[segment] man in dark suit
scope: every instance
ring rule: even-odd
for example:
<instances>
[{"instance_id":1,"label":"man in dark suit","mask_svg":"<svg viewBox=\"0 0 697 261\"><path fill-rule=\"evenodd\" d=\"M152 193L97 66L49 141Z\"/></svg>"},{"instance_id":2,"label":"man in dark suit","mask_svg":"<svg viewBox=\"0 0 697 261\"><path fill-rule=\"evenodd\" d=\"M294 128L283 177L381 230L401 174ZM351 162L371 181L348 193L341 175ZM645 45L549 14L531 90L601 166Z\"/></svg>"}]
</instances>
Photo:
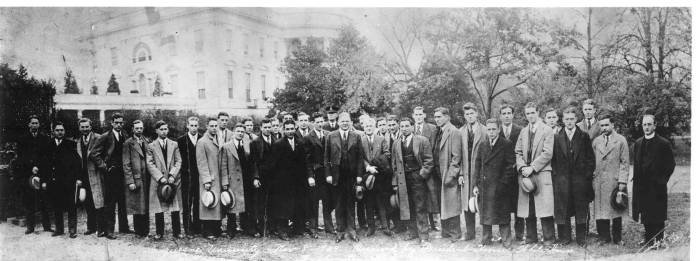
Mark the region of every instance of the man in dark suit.
<instances>
[{"instance_id":1,"label":"man in dark suit","mask_svg":"<svg viewBox=\"0 0 697 261\"><path fill-rule=\"evenodd\" d=\"M182 157L181 180L183 226L186 236L190 237L201 232L201 225L199 217L199 205L198 203L200 195L199 190L199 179L196 155L196 145L201 136L198 131L199 121L197 117L192 116L187 119L187 133L177 139L178 146Z\"/></svg>"},{"instance_id":2,"label":"man in dark suit","mask_svg":"<svg viewBox=\"0 0 697 261\"><path fill-rule=\"evenodd\" d=\"M54 138L47 144L48 164L42 173L42 187L46 187L52 200L52 204L55 215L55 231L51 236L59 236L64 234L64 225L63 216L64 212L68 211L68 219L69 237L73 238L77 237L76 231L77 223L77 216L75 196L76 184L81 184L82 182L77 180L77 174L75 170L80 169L80 162L76 150L76 143L70 140L64 139L65 133L65 129L62 122L56 122L54 125Z\"/></svg>"},{"instance_id":3,"label":"man in dark suit","mask_svg":"<svg viewBox=\"0 0 697 261\"><path fill-rule=\"evenodd\" d=\"M272 144L278 139L272 133L272 119L262 119L261 124L261 133L250 145L251 155L258 172L258 178L260 182L260 187L256 188L255 199L256 206L254 207L256 218L263 222L261 230L264 234L269 227L268 213L269 211L269 205L267 204L270 181L269 170L267 163L271 153Z\"/></svg>"},{"instance_id":4,"label":"man in dark suit","mask_svg":"<svg viewBox=\"0 0 697 261\"><path fill-rule=\"evenodd\" d=\"M511 151L514 148L521 130L521 127L513 123L514 115L514 107L508 104L503 104L500 109L501 132L499 136L504 138L511 142L512 146ZM510 190L511 194L510 197L512 204L511 210L514 215L515 220L514 223L514 230L515 234L514 239L517 241L522 241L525 233L525 219L520 217L516 216L517 210L518 193L517 192L519 184L517 179L514 179L510 185Z\"/></svg>"},{"instance_id":5,"label":"man in dark suit","mask_svg":"<svg viewBox=\"0 0 697 261\"><path fill-rule=\"evenodd\" d=\"M283 123L284 137L276 141L271 148L271 155L267 164L270 171L270 190L269 194L271 215L274 219L274 223L277 227L278 237L282 240L288 241L289 233L298 234L302 234L305 229L305 220L307 188L308 184L314 185L314 180L308 172L306 164L306 145L300 142L295 136L296 127L294 121L290 120ZM294 224L291 232L288 220Z\"/></svg>"},{"instance_id":6,"label":"man in dark suit","mask_svg":"<svg viewBox=\"0 0 697 261\"><path fill-rule=\"evenodd\" d=\"M308 159L307 163L311 169L313 177L317 186L310 187L309 202L309 208L310 230L318 230L319 200L321 199L322 203L324 231L331 234L335 234L331 213L334 209L335 201L331 185L326 183L326 181L320 177L324 177L324 157L325 140L329 132L321 128L324 126L324 117L322 113L317 112L312 115L313 123L313 128L305 137L308 150Z\"/></svg>"},{"instance_id":7,"label":"man in dark suit","mask_svg":"<svg viewBox=\"0 0 697 261\"><path fill-rule=\"evenodd\" d=\"M377 135L375 120L371 118L364 119L364 134L361 138L364 154L365 173L363 177L364 183L371 175L374 179L372 188L366 183L367 190L364 196L366 204L367 221L369 228L365 236L370 236L374 235L376 229L375 216L379 217L382 224L384 226L383 231L386 235L391 236L392 232L387 228L387 211L389 199L391 176L391 169L388 158L389 153L387 141L381 136Z\"/></svg>"},{"instance_id":8,"label":"man in dark suit","mask_svg":"<svg viewBox=\"0 0 697 261\"><path fill-rule=\"evenodd\" d=\"M595 167L595 160L590 138L587 134L576 127L576 109L571 107L564 110L563 115L564 128L555 134L552 164L552 169L554 173L552 177L554 194L554 216L557 226L560 244L565 245L571 242L571 230L570 217L575 215L576 231L576 241L579 246L585 246L586 242L587 226L589 211L589 205L594 196L592 184Z\"/></svg>"},{"instance_id":9,"label":"man in dark suit","mask_svg":"<svg viewBox=\"0 0 697 261\"><path fill-rule=\"evenodd\" d=\"M29 132L17 140L17 158L16 163L18 175L22 188L27 228L25 234L34 233L36 205L38 200L42 220L43 230L49 232L53 232L47 210L48 199L45 189L36 190L30 186L30 180L32 176L39 176L41 171L45 168L45 157L46 147L49 143L51 139L43 134L39 133L40 122L38 116L31 115L28 122Z\"/></svg>"},{"instance_id":10,"label":"man in dark suit","mask_svg":"<svg viewBox=\"0 0 697 261\"><path fill-rule=\"evenodd\" d=\"M275 138L273 139L278 139L282 138L281 124L279 119L274 117L274 118L271 119L271 125L272 127L271 132L271 136Z\"/></svg>"},{"instance_id":11,"label":"man in dark suit","mask_svg":"<svg viewBox=\"0 0 697 261\"><path fill-rule=\"evenodd\" d=\"M667 184L675 168L675 161L669 140L655 134L655 115L645 114L642 120L642 127L644 132L644 136L638 139L634 145L633 154L633 160L634 164L633 177L632 216L635 221L641 221L645 229L643 244L659 246L664 237L665 221L667 218Z\"/></svg>"},{"instance_id":12,"label":"man in dark suit","mask_svg":"<svg viewBox=\"0 0 697 261\"><path fill-rule=\"evenodd\" d=\"M515 162L515 155L512 142L500 136L498 121L495 119L488 119L486 123L487 137L480 146L480 150L474 162L473 175L473 181L474 185L473 192L477 196L479 206L480 222L483 228L481 245L490 245L492 242L492 225L498 225L502 243L504 247L509 248L512 243L510 227L510 211L513 203L509 198L510 183L516 178L514 166Z\"/></svg>"},{"instance_id":13,"label":"man in dark suit","mask_svg":"<svg viewBox=\"0 0 697 261\"><path fill-rule=\"evenodd\" d=\"M595 117L596 110L596 106L595 102L591 99L587 99L583 101L582 109L584 117L582 121L577 123L577 126L584 132L588 133L591 139L592 140L601 134L600 127L596 118Z\"/></svg>"},{"instance_id":14,"label":"man in dark suit","mask_svg":"<svg viewBox=\"0 0 697 261\"><path fill-rule=\"evenodd\" d=\"M94 150L89 155L90 160L94 162L100 172L105 177L104 190L105 208L102 213L105 221L105 231L97 236L104 236L109 239L117 239L114 234L115 216L115 208L118 203L119 229L121 233L130 233L128 226L124 191L125 189L122 156L123 144L126 139L126 136L122 129L124 121L123 116L119 113L112 114L112 129L103 134L98 140Z\"/></svg>"},{"instance_id":15,"label":"man in dark suit","mask_svg":"<svg viewBox=\"0 0 697 261\"><path fill-rule=\"evenodd\" d=\"M438 224L440 220L440 198L442 186L442 183L440 175L430 175L428 182L427 180L428 194L428 200L427 205L429 213L429 223L431 227L431 230L440 231L440 225ZM412 117L415 123L414 128L414 134L426 137L431 145L434 144L436 136L436 126L433 124L425 122L426 115L423 107L419 106L414 107Z\"/></svg>"},{"instance_id":16,"label":"man in dark suit","mask_svg":"<svg viewBox=\"0 0 697 261\"><path fill-rule=\"evenodd\" d=\"M324 126L323 128L328 131L331 132L339 129L339 126L337 122L337 110L330 108L327 112L327 122Z\"/></svg>"},{"instance_id":17,"label":"man in dark suit","mask_svg":"<svg viewBox=\"0 0 697 261\"><path fill-rule=\"evenodd\" d=\"M356 233L354 220L355 214L355 186L362 181L362 176L364 168L363 161L363 153L360 136L354 131L350 131L351 123L350 115L346 111L338 115L339 129L331 133L327 137L324 155L325 171L325 181L336 188L337 205L336 203L337 235L336 242L338 243L344 239L347 233L350 239L357 242L359 239Z\"/></svg>"},{"instance_id":18,"label":"man in dark suit","mask_svg":"<svg viewBox=\"0 0 697 261\"><path fill-rule=\"evenodd\" d=\"M76 148L81 160L81 170L80 179L82 182L82 186L86 191L86 199L83 205L87 214L87 230L83 235L89 235L98 232L103 232L105 223L102 219L101 211L104 206L104 195L103 191L104 178L98 171L93 161L89 160L88 156L95 146L100 136L99 134L92 132L91 120L87 118L82 118L79 122L79 130L81 134L77 143Z\"/></svg>"}]
</instances>

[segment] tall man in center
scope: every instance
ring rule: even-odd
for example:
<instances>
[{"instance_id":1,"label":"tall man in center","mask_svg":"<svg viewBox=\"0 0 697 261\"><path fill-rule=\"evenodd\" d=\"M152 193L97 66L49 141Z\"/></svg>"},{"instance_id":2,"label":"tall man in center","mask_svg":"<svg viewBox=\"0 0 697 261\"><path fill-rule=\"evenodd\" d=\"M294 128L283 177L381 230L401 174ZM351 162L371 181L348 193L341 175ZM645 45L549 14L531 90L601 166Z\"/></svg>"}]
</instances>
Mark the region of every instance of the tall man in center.
<instances>
[{"instance_id":1,"label":"tall man in center","mask_svg":"<svg viewBox=\"0 0 697 261\"><path fill-rule=\"evenodd\" d=\"M182 238L185 236L181 234L181 218L180 214L181 202L181 179L180 172L182 159L181 158L177 142L167 138L168 130L168 125L163 121L157 121L155 127L158 138L149 144L146 155L148 171L151 177L149 195L149 209L151 213L155 213L156 231L155 240L162 239L164 234L164 213L169 211L171 218L171 224L174 238ZM160 189L159 185L170 184L174 196L169 197L158 195Z\"/></svg>"},{"instance_id":2,"label":"tall man in center","mask_svg":"<svg viewBox=\"0 0 697 261\"><path fill-rule=\"evenodd\" d=\"M538 242L536 217L540 217L541 221L545 246L549 248L554 240L554 199L551 173L552 169L551 162L553 156L554 138L553 130L539 119L537 104L531 102L525 105L524 111L529 124L522 129L515 147L516 161L516 170L520 173L517 178L527 177L535 181L535 190L526 193L522 188L518 188L518 217L526 218L526 244L532 244Z\"/></svg>"},{"instance_id":3,"label":"tall man in center","mask_svg":"<svg viewBox=\"0 0 697 261\"><path fill-rule=\"evenodd\" d=\"M475 195L472 193L473 183L473 179L472 175L480 143L484 139L486 139L486 127L479 123L478 118L479 117L477 107L472 103L467 103L463 105L463 109L466 122L464 126L460 128L462 139L462 145L461 178L458 179L461 186L461 197L462 207L464 211L466 231L465 240L473 240L475 237L475 210L469 208L468 200Z\"/></svg>"},{"instance_id":4,"label":"tall man in center","mask_svg":"<svg viewBox=\"0 0 697 261\"><path fill-rule=\"evenodd\" d=\"M461 237L460 216L461 211L460 194L460 188L458 184L458 180L460 176L460 168L462 148L462 139L460 133L457 129L450 121L450 113L448 109L443 107L435 108L434 117L437 125L438 125L433 145L433 155L434 169L432 175L438 175L441 188L439 195L440 199L439 205L442 221L442 236L445 238L450 238L451 242L456 242Z\"/></svg>"},{"instance_id":5,"label":"tall man in center","mask_svg":"<svg viewBox=\"0 0 697 261\"><path fill-rule=\"evenodd\" d=\"M337 243L344 239L347 232L350 239L357 242L359 239L356 233L354 220L355 214L355 186L362 181L362 176L364 168L363 155L363 151L359 134L351 130L351 119L349 113L343 112L338 116L339 124L339 130L333 131L327 138L324 156L325 168L325 178L327 182L336 188L336 199L337 201L335 213L337 222Z\"/></svg>"}]
</instances>

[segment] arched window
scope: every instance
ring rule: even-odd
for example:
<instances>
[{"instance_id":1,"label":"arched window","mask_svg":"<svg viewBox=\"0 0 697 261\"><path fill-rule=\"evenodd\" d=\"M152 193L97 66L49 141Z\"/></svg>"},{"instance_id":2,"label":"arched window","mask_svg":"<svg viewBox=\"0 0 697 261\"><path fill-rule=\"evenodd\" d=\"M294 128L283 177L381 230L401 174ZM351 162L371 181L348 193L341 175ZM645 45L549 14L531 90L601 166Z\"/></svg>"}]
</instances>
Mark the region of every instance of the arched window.
<instances>
[{"instance_id":1,"label":"arched window","mask_svg":"<svg viewBox=\"0 0 697 261\"><path fill-rule=\"evenodd\" d=\"M138 63L152 60L151 51L149 47L145 44L145 43L141 42L134 47L132 62L134 63Z\"/></svg>"}]
</instances>

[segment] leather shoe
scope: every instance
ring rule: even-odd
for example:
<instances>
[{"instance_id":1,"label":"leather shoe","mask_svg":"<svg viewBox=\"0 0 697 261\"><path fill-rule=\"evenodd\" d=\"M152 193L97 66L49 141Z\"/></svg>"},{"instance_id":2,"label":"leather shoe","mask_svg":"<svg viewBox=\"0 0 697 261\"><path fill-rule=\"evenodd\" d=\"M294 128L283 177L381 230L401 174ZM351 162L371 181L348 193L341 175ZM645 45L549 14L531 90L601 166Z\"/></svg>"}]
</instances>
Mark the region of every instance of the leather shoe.
<instances>
[{"instance_id":1,"label":"leather shoe","mask_svg":"<svg viewBox=\"0 0 697 261\"><path fill-rule=\"evenodd\" d=\"M75 233L70 233L69 237L72 238L76 238L77 236L77 234Z\"/></svg>"},{"instance_id":2,"label":"leather shoe","mask_svg":"<svg viewBox=\"0 0 697 261\"><path fill-rule=\"evenodd\" d=\"M85 235L90 235L95 233L97 231L93 230L87 230L87 231L82 234Z\"/></svg>"},{"instance_id":3,"label":"leather shoe","mask_svg":"<svg viewBox=\"0 0 697 261\"><path fill-rule=\"evenodd\" d=\"M215 236L211 235L207 236L206 235L206 239L210 240L214 240L217 238Z\"/></svg>"},{"instance_id":4,"label":"leather shoe","mask_svg":"<svg viewBox=\"0 0 697 261\"><path fill-rule=\"evenodd\" d=\"M257 232L252 236L255 238L260 238L261 236L261 234Z\"/></svg>"},{"instance_id":5,"label":"leather shoe","mask_svg":"<svg viewBox=\"0 0 697 261\"><path fill-rule=\"evenodd\" d=\"M387 236L391 237L395 234L390 230L386 230L388 229L384 230L383 229L383 234L385 234Z\"/></svg>"},{"instance_id":6,"label":"leather shoe","mask_svg":"<svg viewBox=\"0 0 697 261\"><path fill-rule=\"evenodd\" d=\"M108 239L113 240L117 238L116 236L110 233L108 234L107 234L104 236Z\"/></svg>"},{"instance_id":7,"label":"leather shoe","mask_svg":"<svg viewBox=\"0 0 697 261\"><path fill-rule=\"evenodd\" d=\"M181 234L176 234L178 235L173 235L173 237L177 239L181 239L185 238L185 235Z\"/></svg>"},{"instance_id":8,"label":"leather shoe","mask_svg":"<svg viewBox=\"0 0 697 261\"><path fill-rule=\"evenodd\" d=\"M135 233L134 231L129 229L124 229L126 230L120 230L119 233L124 234L131 234Z\"/></svg>"},{"instance_id":9,"label":"leather shoe","mask_svg":"<svg viewBox=\"0 0 697 261\"><path fill-rule=\"evenodd\" d=\"M64 235L64 232L53 232L51 236L54 237Z\"/></svg>"},{"instance_id":10,"label":"leather shoe","mask_svg":"<svg viewBox=\"0 0 697 261\"><path fill-rule=\"evenodd\" d=\"M357 233L353 232L351 234L350 232L348 236L349 238L350 239L355 242L359 242L359 237L355 234Z\"/></svg>"},{"instance_id":11,"label":"leather shoe","mask_svg":"<svg viewBox=\"0 0 697 261\"><path fill-rule=\"evenodd\" d=\"M337 234L336 238L335 242L336 240L336 243L340 243L345 237L343 233L339 233L341 234Z\"/></svg>"},{"instance_id":12,"label":"leather shoe","mask_svg":"<svg viewBox=\"0 0 697 261\"><path fill-rule=\"evenodd\" d=\"M106 233L104 232L98 232L97 237L105 237L106 235Z\"/></svg>"},{"instance_id":13,"label":"leather shoe","mask_svg":"<svg viewBox=\"0 0 697 261\"><path fill-rule=\"evenodd\" d=\"M278 233L278 238L283 241L289 241L288 235L284 233Z\"/></svg>"},{"instance_id":14,"label":"leather shoe","mask_svg":"<svg viewBox=\"0 0 697 261\"><path fill-rule=\"evenodd\" d=\"M429 243L427 239L419 239L419 246L422 247L427 247Z\"/></svg>"},{"instance_id":15,"label":"leather shoe","mask_svg":"<svg viewBox=\"0 0 697 261\"><path fill-rule=\"evenodd\" d=\"M25 234L29 234L34 233L34 229L28 228L25 230Z\"/></svg>"},{"instance_id":16,"label":"leather shoe","mask_svg":"<svg viewBox=\"0 0 697 261\"><path fill-rule=\"evenodd\" d=\"M413 234L411 234L404 238L404 241L408 241L420 238L417 236L419 235Z\"/></svg>"},{"instance_id":17,"label":"leather shoe","mask_svg":"<svg viewBox=\"0 0 697 261\"><path fill-rule=\"evenodd\" d=\"M377 230L373 227L370 227L367 232L366 235L366 237L369 237L374 235L375 234L375 230Z\"/></svg>"}]
</instances>

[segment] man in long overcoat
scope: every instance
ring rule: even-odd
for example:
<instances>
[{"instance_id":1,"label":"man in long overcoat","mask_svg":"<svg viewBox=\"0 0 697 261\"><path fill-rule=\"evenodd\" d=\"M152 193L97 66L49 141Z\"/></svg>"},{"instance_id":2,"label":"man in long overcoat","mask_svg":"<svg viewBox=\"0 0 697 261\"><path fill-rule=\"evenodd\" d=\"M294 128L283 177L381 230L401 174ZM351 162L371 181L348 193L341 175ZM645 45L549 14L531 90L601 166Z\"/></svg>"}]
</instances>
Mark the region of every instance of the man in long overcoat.
<instances>
[{"instance_id":1,"label":"man in long overcoat","mask_svg":"<svg viewBox=\"0 0 697 261\"><path fill-rule=\"evenodd\" d=\"M386 165L380 165L380 163L390 164L387 158L389 155L388 145L384 137L378 136L374 118L367 118L364 122L364 129L365 133L361 137L361 141L364 153L365 173L363 176L364 183L372 175L374 178L373 188L368 188L364 196L366 203L366 210L369 229L365 236L371 236L376 232L375 216L378 216L383 225L387 224L387 204L389 200L386 192L390 192L390 185L386 189L384 184L391 181L391 171L385 171L390 167ZM391 235L390 229L385 228L384 233Z\"/></svg>"},{"instance_id":2,"label":"man in long overcoat","mask_svg":"<svg viewBox=\"0 0 697 261\"><path fill-rule=\"evenodd\" d=\"M545 246L550 248L554 240L554 196L551 173L552 169L551 164L554 146L554 135L552 129L543 123L539 117L537 105L531 102L525 105L525 114L529 124L522 129L515 148L516 158L516 168L519 181L524 177L530 177L536 184L536 189L530 193L525 192L522 188L518 187L518 216L526 219L526 244L532 244L538 242L537 231L537 217L540 218Z\"/></svg>"},{"instance_id":3,"label":"man in long overcoat","mask_svg":"<svg viewBox=\"0 0 697 261\"><path fill-rule=\"evenodd\" d=\"M34 232L35 220L35 214L37 203L40 203L41 220L44 231L52 232L48 209L49 199L45 189L36 190L30 186L30 179L32 175L39 176L41 171L46 167L46 147L51 140L49 137L39 132L40 123L37 115L30 115L28 122L29 132L19 138L17 142L17 154L16 167L22 189L22 197L24 206L27 229L24 234L29 234Z\"/></svg>"},{"instance_id":4,"label":"man in long overcoat","mask_svg":"<svg viewBox=\"0 0 697 261\"><path fill-rule=\"evenodd\" d=\"M461 174L462 146L462 140L461 133L450 121L451 117L449 109L443 107L435 108L434 116L437 126L436 133L432 147L434 167L433 173L439 175L439 180L441 189L439 194L440 214L442 229L441 235L445 238L450 238L452 243L460 239L462 235L461 228L460 214L462 210L458 180Z\"/></svg>"},{"instance_id":5,"label":"man in long overcoat","mask_svg":"<svg viewBox=\"0 0 697 261\"><path fill-rule=\"evenodd\" d=\"M428 195L428 204L427 206L429 214L429 222L432 230L439 231L441 228L440 222L441 204L440 199L441 201L442 178L440 173L433 173L427 182L427 186L429 190ZM437 132L436 125L426 122L425 123L426 115L422 106L413 107L412 117L415 123L414 128L414 134L426 137L431 145L433 145L435 141Z\"/></svg>"},{"instance_id":6,"label":"man in long overcoat","mask_svg":"<svg viewBox=\"0 0 697 261\"><path fill-rule=\"evenodd\" d=\"M77 216L75 194L78 172L80 166L79 157L75 149L77 145L71 140L65 139L65 128L62 122L55 122L53 128L54 137L47 145L47 165L41 173L42 175L41 179L42 187L46 188L51 199L52 206L55 216L55 231L52 236L64 235L64 221L63 216L65 212L68 212L68 226L70 238L76 238Z\"/></svg>"},{"instance_id":7,"label":"man in long overcoat","mask_svg":"<svg viewBox=\"0 0 697 261\"><path fill-rule=\"evenodd\" d=\"M575 216L576 230L576 241L579 246L584 246L586 241L587 227L587 222L589 211L589 203L593 200L594 194L592 186L593 174L595 167L595 161L590 136L576 127L576 110L572 106L563 111L564 128L554 135L554 152L552 162L552 175L554 194L554 216L558 231L560 244L565 245L571 242L571 216Z\"/></svg>"},{"instance_id":8,"label":"man in long overcoat","mask_svg":"<svg viewBox=\"0 0 697 261\"><path fill-rule=\"evenodd\" d=\"M474 167L474 161L477 156L479 146L482 140L486 139L486 128L478 120L478 111L476 106L472 103L467 103L463 105L463 109L466 122L460 129L462 140L461 178L459 180L461 187L461 201L464 212L466 233L465 231L465 240L473 240L475 237L475 215L474 210L469 208L468 200L474 196L472 192L473 183L472 182L472 170Z\"/></svg>"},{"instance_id":9,"label":"man in long overcoat","mask_svg":"<svg viewBox=\"0 0 697 261\"><path fill-rule=\"evenodd\" d=\"M147 171L147 162L146 157L147 151L147 147L150 142L143 134L144 125L142 121L138 120L133 122L133 136L124 142L123 155L123 165L126 188L125 188L127 212L133 215L134 230L137 236L144 237L148 235L149 231L149 213L148 211L150 176Z\"/></svg>"},{"instance_id":10,"label":"man in long overcoat","mask_svg":"<svg viewBox=\"0 0 697 261\"><path fill-rule=\"evenodd\" d=\"M593 186L595 194L591 212L596 222L597 233L602 243L607 243L611 241L618 245L621 241L622 235L622 216L626 215L627 209L621 210L613 208L610 202L617 199L611 198L611 194L614 189L627 193L627 185L629 173L629 148L626 139L614 130L614 123L610 114L605 113L598 116L598 123L601 129L601 135L595 138L592 144L595 156L596 167L594 175ZM612 239L610 231L610 223L612 220Z\"/></svg>"},{"instance_id":11,"label":"man in long overcoat","mask_svg":"<svg viewBox=\"0 0 697 261\"><path fill-rule=\"evenodd\" d=\"M410 234L405 240L409 240L419 238L419 243L423 246L429 240L428 211L426 204L428 199L426 182L433 168L432 150L428 141L425 137L418 135L413 135L413 121L409 118L402 118L400 121L401 139L393 144L392 153L392 167L394 172L392 184L397 193L399 204L399 214L401 220L409 220Z\"/></svg>"},{"instance_id":12,"label":"man in long overcoat","mask_svg":"<svg viewBox=\"0 0 697 261\"><path fill-rule=\"evenodd\" d=\"M280 239L285 241L289 240L289 233L302 234L305 230L305 216L306 210L307 184L310 183L309 178L308 169L306 165L306 146L294 135L296 130L295 122L292 120L288 120L283 123L284 136L273 144L271 148L271 155L267 164L270 172L269 183L269 200L271 216L275 219L273 223L277 226L277 234ZM288 221L293 221L292 232Z\"/></svg>"},{"instance_id":13,"label":"man in long overcoat","mask_svg":"<svg viewBox=\"0 0 697 261\"><path fill-rule=\"evenodd\" d=\"M219 169L219 159L220 149L216 136L218 133L218 124L216 118L211 118L207 120L207 131L201 139L196 143L196 153L197 165L199 176L199 193L210 191L214 194L218 203L209 208L205 206L202 201L199 204L199 219L201 220L203 235L209 239L213 239L221 235L220 227L223 214L221 205L219 201L222 185L222 178Z\"/></svg>"},{"instance_id":14,"label":"man in long overcoat","mask_svg":"<svg viewBox=\"0 0 697 261\"><path fill-rule=\"evenodd\" d=\"M255 237L260 237L259 229L261 224L256 217L255 212L255 198L256 190L260 185L258 174L251 155L250 144L245 136L245 126L241 124L237 124L232 130L234 139L230 142L224 145L221 150L221 163L220 170L223 182L223 190L227 190L234 195L235 203L232 207L227 208L228 223L227 226L227 232L230 237L234 237L235 233L235 227L234 223L230 223L234 214L239 214L242 229L248 235Z\"/></svg>"},{"instance_id":15,"label":"man in long overcoat","mask_svg":"<svg viewBox=\"0 0 697 261\"><path fill-rule=\"evenodd\" d=\"M323 129L324 124L324 114L317 112L312 115L313 125L313 129L305 138L308 151L308 165L311 169L313 177L317 185L310 188L309 203L309 209L310 229L314 231L318 229L319 210L319 201L321 198L322 206L322 211L324 230L327 234L336 234L334 227L331 213L334 209L336 202L333 191L335 189L323 179L325 171L324 166L324 152L326 136L330 133Z\"/></svg>"},{"instance_id":16,"label":"man in long overcoat","mask_svg":"<svg viewBox=\"0 0 697 261\"><path fill-rule=\"evenodd\" d=\"M260 184L259 188L256 188L255 199L256 206L254 207L255 213L257 219L264 222L262 225L262 234L274 227L268 222L272 221L268 219L269 211L268 197L270 181L268 163L271 153L271 146L276 140L276 136L273 134L272 119L262 119L261 124L261 133L257 138L253 140L250 146L250 152L257 169L258 177Z\"/></svg>"},{"instance_id":17,"label":"man in long overcoat","mask_svg":"<svg viewBox=\"0 0 697 261\"><path fill-rule=\"evenodd\" d=\"M499 122L495 119L486 120L487 138L483 140L480 146L480 150L475 161L475 165L473 171L474 193L478 198L480 220L483 230L481 245L488 245L492 243L492 225L498 225L504 247L510 247L512 242L510 227L510 210L512 206L509 196L510 185L515 179L515 156L512 142L499 136Z\"/></svg>"},{"instance_id":18,"label":"man in long overcoat","mask_svg":"<svg viewBox=\"0 0 697 261\"><path fill-rule=\"evenodd\" d=\"M634 145L633 158L634 165L633 176L632 216L635 221L641 221L645 228L644 239L644 244L651 244L655 242L661 242L664 236L665 222L667 218L667 183L673 173L675 166L675 162L671 146L669 141L655 133L656 124L654 115L644 115L642 121L642 127L644 132L644 136L638 139Z\"/></svg>"},{"instance_id":19,"label":"man in long overcoat","mask_svg":"<svg viewBox=\"0 0 697 261\"><path fill-rule=\"evenodd\" d=\"M83 205L86 211L87 217L87 223L86 221L87 230L83 235L89 235L98 232L103 232L105 223L102 218L102 214L98 214L98 210L103 209L104 205L104 197L103 190L104 178L97 170L95 163L90 160L88 156L94 148L100 136L99 134L92 132L91 120L87 118L83 118L79 120L79 130L81 134L77 143L77 152L80 157L81 165L81 175L82 186L86 191L86 199Z\"/></svg>"},{"instance_id":20,"label":"man in long overcoat","mask_svg":"<svg viewBox=\"0 0 697 261\"><path fill-rule=\"evenodd\" d=\"M171 224L174 238L182 238L185 236L181 234L181 218L180 214L181 204L181 177L180 173L181 165L181 156L179 151L177 142L167 138L168 130L168 125L163 121L158 121L155 126L158 138L149 144L146 155L148 171L151 177L149 195L149 208L150 212L155 213L156 233L155 239L161 239L164 234L164 213L169 211L171 218ZM164 199L158 196L158 186L161 184L168 184L172 186L173 199Z\"/></svg>"}]
</instances>

